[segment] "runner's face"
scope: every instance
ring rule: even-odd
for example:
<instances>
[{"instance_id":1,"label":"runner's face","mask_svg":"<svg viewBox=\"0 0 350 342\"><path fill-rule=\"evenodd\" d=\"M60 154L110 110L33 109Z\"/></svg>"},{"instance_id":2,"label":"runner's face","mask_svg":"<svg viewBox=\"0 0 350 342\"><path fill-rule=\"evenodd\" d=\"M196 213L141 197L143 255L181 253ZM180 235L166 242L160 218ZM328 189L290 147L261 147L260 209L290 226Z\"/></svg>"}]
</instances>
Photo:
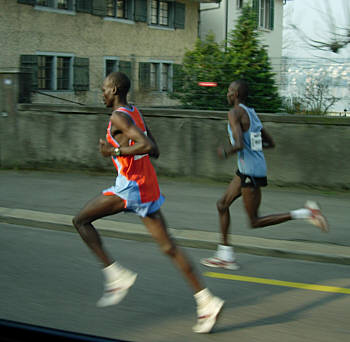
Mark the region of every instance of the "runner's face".
<instances>
[{"instance_id":1,"label":"runner's face","mask_svg":"<svg viewBox=\"0 0 350 342\"><path fill-rule=\"evenodd\" d=\"M112 83L107 77L104 82L102 87L103 97L103 101L107 108L108 107L112 107L113 105L115 93L115 88Z\"/></svg>"}]
</instances>

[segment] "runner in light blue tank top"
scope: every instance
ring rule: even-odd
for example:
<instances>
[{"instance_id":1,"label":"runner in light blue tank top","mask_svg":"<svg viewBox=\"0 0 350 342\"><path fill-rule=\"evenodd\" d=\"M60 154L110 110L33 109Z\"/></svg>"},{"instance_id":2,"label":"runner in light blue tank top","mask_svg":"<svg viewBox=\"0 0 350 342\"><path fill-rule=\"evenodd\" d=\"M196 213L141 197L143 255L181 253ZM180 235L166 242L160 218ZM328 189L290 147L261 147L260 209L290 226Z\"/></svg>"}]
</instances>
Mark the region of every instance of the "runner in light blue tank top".
<instances>
[{"instance_id":1,"label":"runner in light blue tank top","mask_svg":"<svg viewBox=\"0 0 350 342\"><path fill-rule=\"evenodd\" d=\"M327 233L328 229L328 224L316 203L308 200L303 208L278 214L260 216L259 209L262 197L261 187L267 186L266 165L263 148L271 148L275 146L273 139L264 128L254 109L245 105L248 98L248 84L244 81L240 80L231 83L228 89L227 96L228 103L233 106L228 114L228 132L231 144L229 148L218 148L219 158L226 158L230 155L237 153L238 157L238 170L224 194L217 203L222 241L213 257L201 259L202 264L209 267L218 267L231 270L237 270L241 267L236 263L234 251L228 240L228 235L230 223L230 213L229 208L233 202L242 196L245 211L249 219L251 228L259 228L274 225L295 219L305 219Z\"/></svg>"},{"instance_id":2,"label":"runner in light blue tank top","mask_svg":"<svg viewBox=\"0 0 350 342\"><path fill-rule=\"evenodd\" d=\"M250 123L249 129L245 132L243 132L243 142L244 146L243 149L237 152L238 162L238 168L241 173L247 175L255 177L266 177L266 172L267 172L265 159L264 154L262 148L262 143L261 130L263 126L254 109L248 107L241 103L240 105L247 113L249 117ZM234 147L235 143L230 123L228 123L228 132L231 143Z\"/></svg>"}]
</instances>

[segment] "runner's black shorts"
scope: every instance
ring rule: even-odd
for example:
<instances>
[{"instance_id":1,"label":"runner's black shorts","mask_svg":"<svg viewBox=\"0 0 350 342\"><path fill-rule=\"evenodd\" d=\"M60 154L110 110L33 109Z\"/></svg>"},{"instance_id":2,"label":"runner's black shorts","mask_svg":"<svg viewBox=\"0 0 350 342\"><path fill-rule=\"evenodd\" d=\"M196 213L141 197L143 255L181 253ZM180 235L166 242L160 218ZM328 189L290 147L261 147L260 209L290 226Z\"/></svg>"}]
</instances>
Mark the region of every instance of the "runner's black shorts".
<instances>
[{"instance_id":1,"label":"runner's black shorts","mask_svg":"<svg viewBox=\"0 0 350 342\"><path fill-rule=\"evenodd\" d=\"M243 174L238 170L237 170L236 174L240 177L241 181L241 186L244 187L253 187L255 188L267 186L267 177L256 177Z\"/></svg>"}]
</instances>

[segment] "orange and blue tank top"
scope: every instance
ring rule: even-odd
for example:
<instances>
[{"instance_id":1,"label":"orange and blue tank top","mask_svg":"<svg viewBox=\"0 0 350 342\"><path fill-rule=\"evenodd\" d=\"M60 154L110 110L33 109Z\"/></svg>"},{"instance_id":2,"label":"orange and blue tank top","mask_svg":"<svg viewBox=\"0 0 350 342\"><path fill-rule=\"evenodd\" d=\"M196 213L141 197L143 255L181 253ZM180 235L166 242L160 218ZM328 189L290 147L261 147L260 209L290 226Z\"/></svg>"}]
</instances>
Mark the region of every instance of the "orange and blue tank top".
<instances>
[{"instance_id":1,"label":"orange and blue tank top","mask_svg":"<svg viewBox=\"0 0 350 342\"><path fill-rule=\"evenodd\" d=\"M140 201L144 203L158 200L160 196L160 191L156 173L148 154L142 155L111 156L113 163L118 173L115 184L118 190L118 195L119 195L129 201ZM142 116L138 109L134 106L130 106L132 108L120 107L114 111L118 112L122 112L130 117L133 122L137 126L147 135L147 130L146 125ZM107 130L106 138L109 144L117 148L120 146L117 140L112 136L111 131L112 124L110 120ZM135 142L129 139L129 146L134 144Z\"/></svg>"}]
</instances>

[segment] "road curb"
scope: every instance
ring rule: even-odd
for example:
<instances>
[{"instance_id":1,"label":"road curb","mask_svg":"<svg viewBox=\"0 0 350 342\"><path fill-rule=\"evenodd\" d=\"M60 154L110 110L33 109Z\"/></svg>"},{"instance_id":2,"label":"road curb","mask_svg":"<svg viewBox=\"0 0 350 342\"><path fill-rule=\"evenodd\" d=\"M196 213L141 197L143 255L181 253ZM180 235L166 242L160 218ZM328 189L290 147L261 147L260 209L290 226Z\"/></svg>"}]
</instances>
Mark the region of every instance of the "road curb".
<instances>
[{"instance_id":1,"label":"road curb","mask_svg":"<svg viewBox=\"0 0 350 342\"><path fill-rule=\"evenodd\" d=\"M300 242L260 238L235 235L229 235L236 252L250 254L283 258L291 258L295 259L339 264L350 265L350 247L327 244L314 243L310 242ZM0 222L11 224L37 228L63 231L77 233L72 224L72 216L68 215L49 213L29 210L5 208L0 207ZM137 224L107 220L99 220L94 224L102 236L124 239L148 242L153 242L152 238L142 224ZM218 233L180 229L168 228L171 234L180 246L215 250L220 237Z\"/></svg>"}]
</instances>

